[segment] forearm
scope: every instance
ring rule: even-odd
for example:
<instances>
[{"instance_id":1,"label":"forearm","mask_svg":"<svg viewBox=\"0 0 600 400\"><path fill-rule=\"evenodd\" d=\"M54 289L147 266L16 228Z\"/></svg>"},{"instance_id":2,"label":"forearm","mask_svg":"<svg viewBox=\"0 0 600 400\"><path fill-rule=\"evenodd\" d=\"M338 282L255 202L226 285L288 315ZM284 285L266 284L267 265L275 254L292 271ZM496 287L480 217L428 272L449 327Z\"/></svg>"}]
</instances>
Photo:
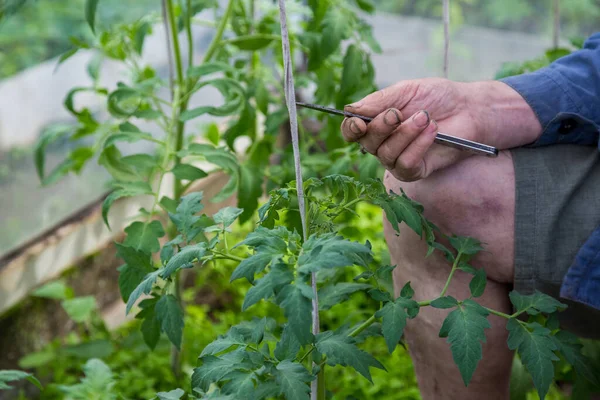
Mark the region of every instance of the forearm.
<instances>
[{"instance_id":1,"label":"forearm","mask_svg":"<svg viewBox=\"0 0 600 400\"><path fill-rule=\"evenodd\" d=\"M542 126L537 116L523 97L516 91L505 83L498 81L484 81L480 82L464 83L469 86L467 92L473 95L466 101L473 113L472 119L477 122L477 130L483 143L503 149L525 146L536 141L542 133Z\"/></svg>"}]
</instances>

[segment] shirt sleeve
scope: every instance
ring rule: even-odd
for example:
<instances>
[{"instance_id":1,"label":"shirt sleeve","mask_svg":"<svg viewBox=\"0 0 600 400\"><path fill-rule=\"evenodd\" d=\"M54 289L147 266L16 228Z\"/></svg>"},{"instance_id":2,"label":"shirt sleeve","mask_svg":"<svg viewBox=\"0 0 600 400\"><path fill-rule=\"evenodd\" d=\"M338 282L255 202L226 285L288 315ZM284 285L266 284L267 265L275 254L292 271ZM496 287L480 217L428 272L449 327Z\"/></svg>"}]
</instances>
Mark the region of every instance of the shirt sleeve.
<instances>
[{"instance_id":1,"label":"shirt sleeve","mask_svg":"<svg viewBox=\"0 0 600 400\"><path fill-rule=\"evenodd\" d=\"M596 33L587 39L583 48L557 60L548 66L534 72L505 78L500 80L519 92L531 107L541 123L543 131L537 141L528 146L533 147L561 143L567 143L587 145L599 145L598 141L600 129L600 33Z\"/></svg>"}]
</instances>

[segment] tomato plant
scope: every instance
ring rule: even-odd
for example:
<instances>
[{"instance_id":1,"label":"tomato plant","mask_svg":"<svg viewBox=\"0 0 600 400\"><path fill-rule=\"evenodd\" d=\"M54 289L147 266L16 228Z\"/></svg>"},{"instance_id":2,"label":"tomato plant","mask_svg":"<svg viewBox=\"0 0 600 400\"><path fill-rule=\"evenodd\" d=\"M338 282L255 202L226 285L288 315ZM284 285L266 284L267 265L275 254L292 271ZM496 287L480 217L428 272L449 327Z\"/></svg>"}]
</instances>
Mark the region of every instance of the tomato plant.
<instances>
[{"instance_id":1,"label":"tomato plant","mask_svg":"<svg viewBox=\"0 0 600 400\"><path fill-rule=\"evenodd\" d=\"M485 292L486 273L469 262L483 248L476 238L447 236L423 216L423 207L402 193L388 192L375 174L377 163L340 139L339 121L321 116L318 129L309 129L296 121L295 100L302 96L313 96L317 102L339 107L374 90L374 71L369 52L380 50L357 10L374 11L368 0L350 2L309 0L307 6L290 2L295 19L287 29L283 9L266 2L230 0L218 18L215 34L199 65L194 65L192 25L196 14L206 8L220 9L211 0L162 1L163 19L153 14L106 31L95 30L98 0L87 0L84 13L96 39L92 42L73 40L78 46L61 57L63 63L80 48L92 49L129 67L130 78L113 89L98 86L98 64L88 68L94 85L72 89L64 104L78 121L76 129L56 131L40 139L35 159L41 181L48 185L70 172L78 173L94 157L113 176L112 191L104 201L102 213L107 225L111 205L122 197L147 196L152 206L140 209L138 218L125 229L126 238L115 246L124 263L119 269L119 287L128 312L136 311L145 343L154 349L163 333L173 345L172 368L176 377L182 373L180 356L184 324L180 277L189 268L218 266L222 260L238 262L230 281L245 280L252 285L245 295L242 312L262 301L274 303L274 315L237 324L204 348L192 376L190 398L258 399L274 397L325 399L327 366L347 366L371 381L371 368L386 369L382 363L358 345L368 337L382 336L389 352L395 351L405 327L424 306L450 310L438 334L447 340L464 383L468 385L480 359L490 314L507 319L508 346L519 353L542 399L554 377L554 363L562 356L589 380L597 379L580 353L577 338L559 329L556 314L566 306L539 292L526 296L513 292L509 295L516 312L510 315L480 305L476 299ZM396 231L411 229L427 242L430 254L440 251L452 266L445 287L436 298L415 302L410 282L406 282L397 297L381 279L389 276L394 267L375 262L369 241L355 243L339 234L345 220L362 201L380 207ZM153 68L140 61L145 37L161 19L166 24L172 57L169 79L161 79ZM378 310L359 324L335 326L319 316L330 307L344 302L360 291L379 304ZM216 170L227 172L229 181L212 201L220 201L237 194L237 207L225 207L213 215L203 214L203 192L188 192L192 184ZM66 137L81 144L50 173L45 172L44 150L51 142ZM85 91L104 97L111 120L101 123L90 109L77 107L76 96ZM472 274L469 299L456 299L445 294L457 270ZM191 98L210 85L223 95L224 104L189 107ZM227 118L225 130L212 123L197 136L185 129L189 122L202 115ZM232 224L253 221L257 227L242 241L229 246ZM120 145L144 141L154 145L156 152L123 155ZM279 130L290 125L293 146L277 147ZM153 122L163 133L158 137L139 128L139 121ZM234 151L236 140L244 135L251 143L241 156ZM345 280L347 267L358 267L362 271L350 281ZM179 389L158 397L179 398L185 394ZM197 160L216 166L213 170L199 168ZM295 72L292 60L305 60ZM271 155L279 155L280 162L272 166ZM451 249L440 244L440 238L448 239ZM173 182L172 190L165 191L168 178ZM267 193L269 199L259 207L259 200ZM167 100L159 92L165 89L171 96ZM180 34L186 37L187 49L180 40ZM169 221L160 218L166 212Z\"/></svg>"}]
</instances>

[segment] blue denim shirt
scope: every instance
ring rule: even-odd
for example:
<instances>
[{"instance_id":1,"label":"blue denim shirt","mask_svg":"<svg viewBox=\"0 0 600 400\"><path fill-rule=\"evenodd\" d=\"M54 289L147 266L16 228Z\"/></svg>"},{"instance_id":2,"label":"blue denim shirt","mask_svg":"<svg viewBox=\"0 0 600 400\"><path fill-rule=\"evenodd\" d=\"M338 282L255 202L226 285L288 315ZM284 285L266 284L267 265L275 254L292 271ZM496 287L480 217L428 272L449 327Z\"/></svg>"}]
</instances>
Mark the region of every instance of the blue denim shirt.
<instances>
[{"instance_id":1,"label":"blue denim shirt","mask_svg":"<svg viewBox=\"0 0 600 400\"><path fill-rule=\"evenodd\" d=\"M543 132L540 138L529 147L566 143L599 146L600 118L600 32L588 38L582 49L557 60L549 66L534 72L506 78L501 80L521 94L536 114L543 128ZM579 250L562 283L560 296L600 309L600 227L598 227Z\"/></svg>"}]
</instances>

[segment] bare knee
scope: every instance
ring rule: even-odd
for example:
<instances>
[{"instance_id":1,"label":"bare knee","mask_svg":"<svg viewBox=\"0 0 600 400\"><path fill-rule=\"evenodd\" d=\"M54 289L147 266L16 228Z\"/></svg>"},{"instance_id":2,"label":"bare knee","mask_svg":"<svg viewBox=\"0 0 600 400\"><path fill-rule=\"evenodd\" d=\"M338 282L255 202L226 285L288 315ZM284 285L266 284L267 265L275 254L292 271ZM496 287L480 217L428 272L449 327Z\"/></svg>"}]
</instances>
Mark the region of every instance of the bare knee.
<instances>
[{"instance_id":1,"label":"bare knee","mask_svg":"<svg viewBox=\"0 0 600 400\"><path fill-rule=\"evenodd\" d=\"M425 217L438 226L445 235L453 234L473 237L484 243L485 251L474 258L473 263L485 268L490 278L500 282L508 283L513 281L514 227L514 207L515 203L514 170L509 153L503 152L497 159L478 157L471 157L454 166L438 172L423 180L408 183L397 181L389 172L385 175L384 182L387 189L399 193L401 188L409 197L423 205ZM396 247L409 248L415 252L415 246L419 247L421 252L426 250L425 243L415 244L419 239L415 234L404 233L398 238L390 236L391 227L386 223L386 234L392 257Z\"/></svg>"}]
</instances>

